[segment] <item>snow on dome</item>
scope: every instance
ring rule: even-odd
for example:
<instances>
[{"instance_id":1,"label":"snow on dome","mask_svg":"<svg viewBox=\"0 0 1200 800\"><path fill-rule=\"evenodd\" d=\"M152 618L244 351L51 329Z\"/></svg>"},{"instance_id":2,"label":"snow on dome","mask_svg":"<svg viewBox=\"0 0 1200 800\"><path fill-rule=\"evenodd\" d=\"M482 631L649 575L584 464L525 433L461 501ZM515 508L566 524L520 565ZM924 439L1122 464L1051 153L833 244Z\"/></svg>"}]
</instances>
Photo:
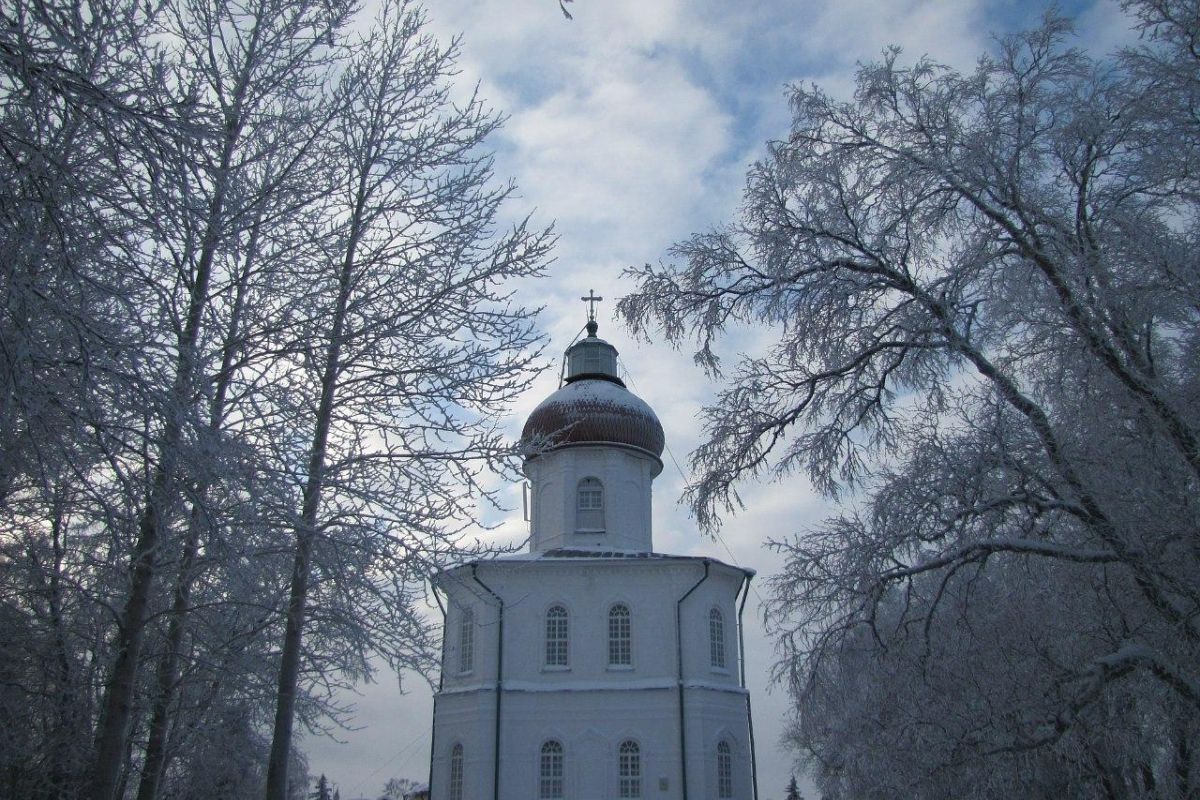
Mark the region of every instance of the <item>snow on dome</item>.
<instances>
[{"instance_id":1,"label":"snow on dome","mask_svg":"<svg viewBox=\"0 0 1200 800\"><path fill-rule=\"evenodd\" d=\"M530 455L535 455L538 450L572 444L607 443L633 447L660 458L664 449L665 441L662 425L649 405L621 385L609 380L597 379L582 379L566 384L539 404L530 415L523 429L521 439Z\"/></svg>"}]
</instances>

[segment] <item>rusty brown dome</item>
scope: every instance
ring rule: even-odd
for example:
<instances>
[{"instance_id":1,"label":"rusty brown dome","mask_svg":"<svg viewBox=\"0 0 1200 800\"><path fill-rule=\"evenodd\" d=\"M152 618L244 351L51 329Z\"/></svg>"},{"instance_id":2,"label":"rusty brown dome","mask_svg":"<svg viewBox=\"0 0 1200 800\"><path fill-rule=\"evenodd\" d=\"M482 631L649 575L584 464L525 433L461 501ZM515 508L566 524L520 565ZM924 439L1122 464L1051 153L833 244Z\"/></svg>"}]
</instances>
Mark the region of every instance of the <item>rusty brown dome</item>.
<instances>
[{"instance_id":1,"label":"rusty brown dome","mask_svg":"<svg viewBox=\"0 0 1200 800\"><path fill-rule=\"evenodd\" d=\"M536 407L527 420L522 433L522 440L528 455L535 455L540 451L569 445L588 444L614 444L638 449L659 459L664 449L665 440L662 425L650 406L616 381L597 377L573 380L552 394Z\"/></svg>"}]
</instances>

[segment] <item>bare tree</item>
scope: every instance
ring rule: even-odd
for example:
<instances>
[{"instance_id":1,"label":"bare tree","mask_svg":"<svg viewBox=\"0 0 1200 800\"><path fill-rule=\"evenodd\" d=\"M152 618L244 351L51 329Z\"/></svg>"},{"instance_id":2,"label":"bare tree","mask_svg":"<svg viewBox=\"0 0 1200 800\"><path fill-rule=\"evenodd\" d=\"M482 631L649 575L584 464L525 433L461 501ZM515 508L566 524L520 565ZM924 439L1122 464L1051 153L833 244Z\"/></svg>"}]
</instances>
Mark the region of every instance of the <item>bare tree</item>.
<instances>
[{"instance_id":1,"label":"bare tree","mask_svg":"<svg viewBox=\"0 0 1200 800\"><path fill-rule=\"evenodd\" d=\"M96 800L108 800L114 796L125 757L137 672L150 600L159 562L180 497L180 472L188 470L182 455L191 429L203 426L194 399L203 381L202 344L214 273L220 254L238 229L247 225L254 198L238 194L240 175L267 151L289 148L302 153L313 135L310 121L301 115L321 90L313 75L330 58L324 42L344 23L348 8L325 3L280 5L268 2L248 5L198 1L175 4L166 10L167 30L179 43L178 66L182 88L189 93L179 111L199 129L199 136L179 148L173 162L175 182L163 181L153 174L142 197L148 215L158 215L160 254L172 265L183 289L176 312L175 336L165 377L170 387L157 409L152 475L132 554L129 587L118 618L114 662L107 684L97 729L91 795ZM289 140L285 120L297 131ZM167 209L178 210L179 217L163 214Z\"/></svg>"},{"instance_id":2,"label":"bare tree","mask_svg":"<svg viewBox=\"0 0 1200 800\"><path fill-rule=\"evenodd\" d=\"M295 471L300 502L295 517L295 548L267 792L271 800L283 798L306 622L315 588L323 638L335 638L339 618L350 623L350 640L342 646L361 660L342 666L366 674L368 651L382 652L394 666L426 669L432 662L431 636L412 606L425 574L460 550L457 540L477 501L490 498L477 479L483 468L499 465L512 452L495 428L493 414L521 393L533 376L538 338L532 327L532 312L512 303L510 282L539 274L551 243L549 232L528 230L524 222L498 233L500 209L512 186L493 186L489 158L478 147L499 122L476 98L457 106L448 98L456 47L442 48L422 31L423 15L405 3L384 2L374 31L360 46L341 83L342 111L325 157L338 182L327 213L335 223L324 240L327 249L311 266L312 310L289 382L289 393L303 401L286 427L310 434L303 468ZM315 568L320 586L309 585Z\"/></svg>"},{"instance_id":3,"label":"bare tree","mask_svg":"<svg viewBox=\"0 0 1200 800\"><path fill-rule=\"evenodd\" d=\"M0 735L1 794L41 797L137 795L143 800L203 790L242 797L263 787L293 795L307 784L289 741L293 717L312 730L340 718L332 688L371 676L371 654L381 654L395 667L431 666L433 633L414 608L428 570L477 546L463 535L479 503L495 502L478 477L511 456L493 421L533 374L539 343L530 311L511 300L512 281L538 274L551 241L547 233L501 222L511 186L494 185L481 142L499 121L474 97L457 106L448 99L455 54L423 34L420 14L406 5L385 5L376 31L361 40L347 32L352 4L165 0L156 4L98 0L86 3L18 2L0 12L0 242L4 249L0 326L0 587L0 712L10 724ZM288 732L270 739L272 715Z\"/></svg>"},{"instance_id":4,"label":"bare tree","mask_svg":"<svg viewBox=\"0 0 1200 800\"><path fill-rule=\"evenodd\" d=\"M737 483L766 473L780 479L801 468L831 497L850 490L861 502L816 530L777 544L789 558L771 610L784 657L780 667L806 714L819 688L850 692L845 664L911 650L891 677L921 686L930 653L944 647L953 679L972 677L964 629L981 648L995 627L955 628L942 619L989 614L971 601L971 580L992 580L998 601L1020 609L1020 564L1036 571L1074 613L1061 633L1073 640L1062 652L1039 652L1036 621L1012 613L1024 666L1037 665L1012 692L1023 701L1020 724L994 724L998 696L951 692L962 704L940 710L989 729L988 737L944 732L960 750L929 748L915 754L921 767L948 766L963 757L1023 750L1066 756L1053 748L1069 732L1082 730L1126 691L1138 696L1147 721L1169 706L1166 725L1200 709L1200 559L1197 496L1200 474L1197 358L1200 278L1194 258L1196 124L1185 98L1194 86L1198 62L1188 45L1198 32L1192 3L1132 3L1149 38L1135 51L1101 62L1067 46L1070 25L1051 15L1033 32L1001 39L970 75L924 60L904 67L896 50L860 70L854 102L839 102L817 89L794 88L792 129L750 173L740 221L675 246L678 264L631 271L641 285L619 308L636 332L658 324L673 343L696 336L699 362L720 375L714 342L730 324L771 325L780 335L767 353L740 361L706 419L708 439L692 456L696 477L687 494L703 526L738 508ZM827 756L849 740L834 720L803 717L798 741L830 777L842 769L867 776L871 765L833 764ZM1168 761L1144 764L1162 788Z\"/></svg>"},{"instance_id":5,"label":"bare tree","mask_svg":"<svg viewBox=\"0 0 1200 800\"><path fill-rule=\"evenodd\" d=\"M143 429L139 411L149 385L137 367L149 339L134 310L147 295L130 263L136 261L146 230L119 190L127 164L156 165L172 134L169 120L142 89L155 55L146 42L158 22L157 6L99 1L83 3L15 2L0 12L0 248L4 253L0 323L0 516L6 565L4 601L13 626L4 670L24 699L7 706L5 716L22 745L4 749L6 782L13 796L62 796L73 793L85 754L93 704L90 688L97 662L108 659L100 635L103 610L79 588L113 583L122 524L130 517L129 468L139 457L122 439L137 439ZM103 524L110 524L109 536L99 535Z\"/></svg>"}]
</instances>

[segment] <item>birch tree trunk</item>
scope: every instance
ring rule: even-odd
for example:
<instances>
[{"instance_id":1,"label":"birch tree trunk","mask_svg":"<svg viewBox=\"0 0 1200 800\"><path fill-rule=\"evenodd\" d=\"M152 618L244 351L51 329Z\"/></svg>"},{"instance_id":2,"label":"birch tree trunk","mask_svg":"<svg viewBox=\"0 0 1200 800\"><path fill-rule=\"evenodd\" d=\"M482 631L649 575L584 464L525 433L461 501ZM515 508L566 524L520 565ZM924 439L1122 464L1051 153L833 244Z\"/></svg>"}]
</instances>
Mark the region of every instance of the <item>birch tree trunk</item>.
<instances>
[{"instance_id":1,"label":"birch tree trunk","mask_svg":"<svg viewBox=\"0 0 1200 800\"><path fill-rule=\"evenodd\" d=\"M170 722L170 711L179 677L178 661L190 607L191 586L195 579L196 559L203 531L206 526L208 481L202 478L200 484L193 488L193 500L173 590L164 650L159 659L144 762L136 800L156 800L162 773L168 762L167 738ZM234 373L234 357L244 346L242 324L247 292L246 282L255 264L261 219L256 218L251 225L242 269L236 284L228 330L224 338L221 361L214 380L208 423L210 436L215 442L219 437L226 411L226 399Z\"/></svg>"},{"instance_id":2,"label":"birch tree trunk","mask_svg":"<svg viewBox=\"0 0 1200 800\"><path fill-rule=\"evenodd\" d=\"M179 449L196 379L196 348L203 314L208 301L208 288L224 210L231 158L240 134L240 101L245 88L245 74L235 95L235 114L227 120L218 169L214 177L214 194L210 202L197 267L191 282L185 325L180 338L174 385L166 409L167 417L161 435L153 481L139 527L132 562L128 596L117 624L116 657L107 682L97 731L92 783L89 795L94 800L114 800L126 748L132 705L150 594L156 575L156 556L163 538L168 534L169 518L178 500Z\"/></svg>"},{"instance_id":3,"label":"birch tree trunk","mask_svg":"<svg viewBox=\"0 0 1200 800\"><path fill-rule=\"evenodd\" d=\"M297 685L301 656L313 543L317 530L317 519L323 485L327 445L341 366L340 357L354 263L354 247L360 222L357 218L352 224L353 234L339 273L337 297L325 353L320 385L320 399L314 419L315 426L308 459L308 478L304 488L300 518L295 530L296 543L277 691L276 710L265 795L270 800L286 800L288 772Z\"/></svg>"}]
</instances>

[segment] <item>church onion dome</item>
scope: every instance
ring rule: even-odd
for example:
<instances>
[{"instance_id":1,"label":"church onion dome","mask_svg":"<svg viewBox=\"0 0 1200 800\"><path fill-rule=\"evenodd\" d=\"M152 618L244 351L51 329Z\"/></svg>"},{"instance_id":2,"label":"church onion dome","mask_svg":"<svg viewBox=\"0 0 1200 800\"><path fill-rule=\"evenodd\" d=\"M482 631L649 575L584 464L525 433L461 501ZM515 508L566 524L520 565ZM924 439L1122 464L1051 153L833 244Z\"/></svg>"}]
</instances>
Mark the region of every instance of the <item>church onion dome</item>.
<instances>
[{"instance_id":1,"label":"church onion dome","mask_svg":"<svg viewBox=\"0 0 1200 800\"><path fill-rule=\"evenodd\" d=\"M612 444L634 448L660 459L665 443L662 425L648 404L629 391L617 373L616 348L596 335L596 322L588 321L588 336L573 345L566 353L567 375L564 385L536 407L527 420L522 433L522 442L528 458L541 451L571 445L594 444Z\"/></svg>"}]
</instances>

